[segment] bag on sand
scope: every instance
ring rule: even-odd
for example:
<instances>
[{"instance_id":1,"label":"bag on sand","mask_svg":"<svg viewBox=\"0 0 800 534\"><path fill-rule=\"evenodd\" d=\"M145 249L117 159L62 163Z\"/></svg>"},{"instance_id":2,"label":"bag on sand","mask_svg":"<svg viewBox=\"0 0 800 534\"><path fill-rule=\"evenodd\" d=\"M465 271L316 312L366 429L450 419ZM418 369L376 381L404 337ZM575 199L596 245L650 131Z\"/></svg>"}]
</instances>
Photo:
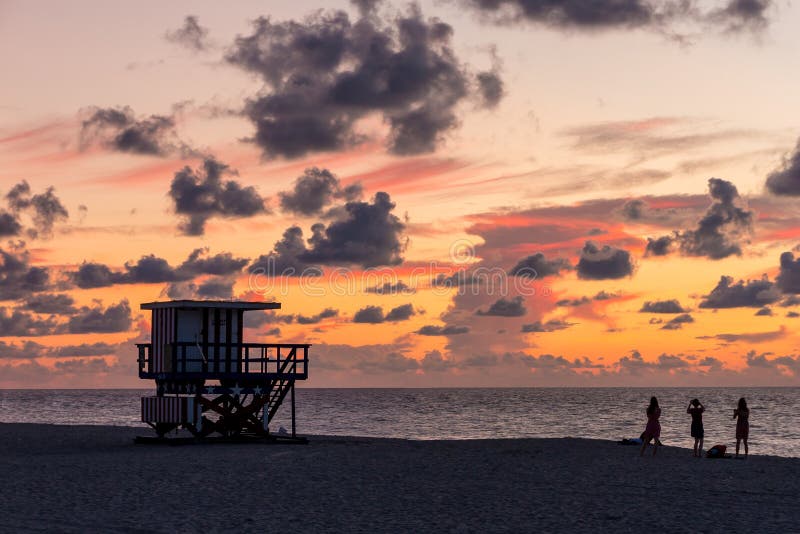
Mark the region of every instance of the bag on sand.
<instances>
[{"instance_id":1,"label":"bag on sand","mask_svg":"<svg viewBox=\"0 0 800 534\"><path fill-rule=\"evenodd\" d=\"M726 445L715 445L709 449L706 454L706 458L723 458L725 454L726 449Z\"/></svg>"}]
</instances>

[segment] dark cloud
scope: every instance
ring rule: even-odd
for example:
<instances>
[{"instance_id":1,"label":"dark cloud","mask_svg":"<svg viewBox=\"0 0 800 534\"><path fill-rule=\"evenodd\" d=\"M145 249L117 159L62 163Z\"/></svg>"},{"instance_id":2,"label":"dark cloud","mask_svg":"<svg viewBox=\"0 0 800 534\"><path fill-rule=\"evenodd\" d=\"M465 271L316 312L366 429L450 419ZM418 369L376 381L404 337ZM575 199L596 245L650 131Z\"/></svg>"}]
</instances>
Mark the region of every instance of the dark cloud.
<instances>
[{"instance_id":1,"label":"dark cloud","mask_svg":"<svg viewBox=\"0 0 800 534\"><path fill-rule=\"evenodd\" d=\"M460 270L449 276L441 273L436 275L431 281L431 285L434 287L451 288L457 288L482 285L487 280L477 275L473 272L469 272L465 270Z\"/></svg>"},{"instance_id":2,"label":"dark cloud","mask_svg":"<svg viewBox=\"0 0 800 534\"><path fill-rule=\"evenodd\" d=\"M733 278L728 276L722 276L717 285L705 298L698 307L706 308L761 307L765 305L774 303L781 299L781 294L778 288L765 276L758 280L739 281L735 284Z\"/></svg>"},{"instance_id":3,"label":"dark cloud","mask_svg":"<svg viewBox=\"0 0 800 534\"><path fill-rule=\"evenodd\" d=\"M27 341L23 343L7 343L0 340L0 360L6 360L10 359L19 360L27 360L41 357L46 348L42 345L32 341ZM2 315L6 310L0 307L0 324L3 320Z\"/></svg>"},{"instance_id":4,"label":"dark cloud","mask_svg":"<svg viewBox=\"0 0 800 534\"><path fill-rule=\"evenodd\" d=\"M569 262L565 259L559 258L547 260L542 253L537 253L521 260L509 271L508 275L535 278L542 278L557 275L563 270L568 270L572 268Z\"/></svg>"},{"instance_id":5,"label":"dark cloud","mask_svg":"<svg viewBox=\"0 0 800 534\"><path fill-rule=\"evenodd\" d=\"M792 154L785 159L782 166L774 171L767 177L766 184L768 191L775 195L792 196L796 196L800 195L800 141Z\"/></svg>"},{"instance_id":6,"label":"dark cloud","mask_svg":"<svg viewBox=\"0 0 800 534\"><path fill-rule=\"evenodd\" d=\"M85 117L82 122L80 135L82 148L97 143L111 150L133 154L159 156L163 157L177 153L186 156L194 155L195 151L181 140L177 134L175 117L160 115L152 115L148 117L137 117L132 109L128 106L115 108L90 108L82 112Z\"/></svg>"},{"instance_id":7,"label":"dark cloud","mask_svg":"<svg viewBox=\"0 0 800 534\"><path fill-rule=\"evenodd\" d=\"M746 30L753 31L760 31L767 27L769 22L766 14L772 4L772 0L729 0L725 6L710 12L707 16L710 22L722 25L725 31L736 33Z\"/></svg>"},{"instance_id":8,"label":"dark cloud","mask_svg":"<svg viewBox=\"0 0 800 534\"><path fill-rule=\"evenodd\" d=\"M209 47L208 36L208 29L201 26L196 16L190 15L185 17L183 25L178 29L166 32L165 37L168 41L175 43L197 52L205 51Z\"/></svg>"},{"instance_id":9,"label":"dark cloud","mask_svg":"<svg viewBox=\"0 0 800 534\"><path fill-rule=\"evenodd\" d=\"M100 356L111 355L118 351L121 346L100 342L90 344L70 345L62 346L55 348L51 355L61 357L73 357Z\"/></svg>"},{"instance_id":10,"label":"dark cloud","mask_svg":"<svg viewBox=\"0 0 800 534\"><path fill-rule=\"evenodd\" d=\"M671 319L664 324L661 328L667 330L674 330L681 329L683 325L689 323L693 323L694 319L688 314L681 314Z\"/></svg>"},{"instance_id":11,"label":"dark cloud","mask_svg":"<svg viewBox=\"0 0 800 534\"><path fill-rule=\"evenodd\" d=\"M76 271L69 274L76 285L82 289L86 289L111 286L118 283L124 283L125 278L124 274L114 272L106 265L90 262L83 262Z\"/></svg>"},{"instance_id":12,"label":"dark cloud","mask_svg":"<svg viewBox=\"0 0 800 534\"><path fill-rule=\"evenodd\" d=\"M800 313L794 311L790 311L786 313L786 317L789 318L795 318L800 317Z\"/></svg>"},{"instance_id":13,"label":"dark cloud","mask_svg":"<svg viewBox=\"0 0 800 534\"><path fill-rule=\"evenodd\" d=\"M386 314L385 321L390 322L402 321L407 320L416 313L414 309L412 304L407 304L401 305L392 309Z\"/></svg>"},{"instance_id":14,"label":"dark cloud","mask_svg":"<svg viewBox=\"0 0 800 534\"><path fill-rule=\"evenodd\" d=\"M800 305L800 296L796 295L790 295L780 302L780 306L784 307L788 307Z\"/></svg>"},{"instance_id":15,"label":"dark cloud","mask_svg":"<svg viewBox=\"0 0 800 534\"><path fill-rule=\"evenodd\" d=\"M235 283L235 279L231 279L215 277L204 281L197 285L197 296L204 299L231 299L233 296L233 287Z\"/></svg>"},{"instance_id":16,"label":"dark cloud","mask_svg":"<svg viewBox=\"0 0 800 534\"><path fill-rule=\"evenodd\" d=\"M485 316L514 317L519 317L524 316L527 312L524 303L524 298L521 296L517 296L511 299L501 298L494 302L490 306L486 311L480 310L476 310L476 315Z\"/></svg>"},{"instance_id":17,"label":"dark cloud","mask_svg":"<svg viewBox=\"0 0 800 534\"><path fill-rule=\"evenodd\" d=\"M771 308L765 306L765 307L760 308L755 314L757 316L772 316L773 312Z\"/></svg>"},{"instance_id":18,"label":"dark cloud","mask_svg":"<svg viewBox=\"0 0 800 534\"><path fill-rule=\"evenodd\" d=\"M49 268L43 267L35 267L30 265L30 256L23 242L12 246L10 250L0 249L0 300L14 300L24 298L34 293L51 289Z\"/></svg>"},{"instance_id":19,"label":"dark cloud","mask_svg":"<svg viewBox=\"0 0 800 534\"><path fill-rule=\"evenodd\" d=\"M176 268L176 272L180 278L188 278L199 275L210 275L227 276L237 274L246 266L249 260L245 258L239 258L235 257L230 253L221 253L211 256L207 256L208 248L199 248L194 250L184 262Z\"/></svg>"},{"instance_id":20,"label":"dark cloud","mask_svg":"<svg viewBox=\"0 0 800 534\"><path fill-rule=\"evenodd\" d=\"M358 310L353 317L353 322L357 323L378 324L384 322L384 317L382 308L378 306L374 306L370 305Z\"/></svg>"},{"instance_id":21,"label":"dark cloud","mask_svg":"<svg viewBox=\"0 0 800 534\"><path fill-rule=\"evenodd\" d=\"M22 231L23 227L17 217L13 214L0 210L0 237L9 237L18 236Z\"/></svg>"},{"instance_id":22,"label":"dark cloud","mask_svg":"<svg viewBox=\"0 0 800 534\"><path fill-rule=\"evenodd\" d=\"M645 256L663 256L667 255L672 251L672 247L675 242L675 237L671 236L663 236L656 238L647 238L647 243L645 252Z\"/></svg>"},{"instance_id":23,"label":"dark cloud","mask_svg":"<svg viewBox=\"0 0 800 534\"><path fill-rule=\"evenodd\" d=\"M783 252L780 257L780 271L776 279L776 285L785 293L800 294L800 257L796 260L792 252Z\"/></svg>"},{"instance_id":24,"label":"dark cloud","mask_svg":"<svg viewBox=\"0 0 800 534\"><path fill-rule=\"evenodd\" d=\"M311 227L312 235L307 241L310 246L306 246L301 228L294 226L285 231L283 237L269 254L260 256L250 267L250 272L261 272L268 276L283 276L320 275L319 265L349 265L358 264L364 267L374 267L384 265L396 265L404 261L401 255L405 247L403 236L405 225L398 217L391 213L395 206L387 193L378 192L372 203L358 201L348 202L341 217L327 225L318 222Z\"/></svg>"},{"instance_id":25,"label":"dark cloud","mask_svg":"<svg viewBox=\"0 0 800 534\"><path fill-rule=\"evenodd\" d=\"M458 125L456 106L470 94L470 74L451 49L452 27L437 19L424 20L418 7L412 6L407 14L390 21L382 21L374 11L354 23L344 11L317 12L303 20L274 23L267 18L256 19L251 35L237 37L225 58L229 63L260 76L266 85L261 94L247 102L244 112L257 129L252 140L262 148L266 156L300 157L309 152L337 150L359 143L366 138L355 129L357 121L370 114L379 114L389 126L389 150L396 154L414 154L433 151L447 133Z\"/></svg>"},{"instance_id":26,"label":"dark cloud","mask_svg":"<svg viewBox=\"0 0 800 534\"><path fill-rule=\"evenodd\" d=\"M353 318L353 322L358 323L378 324L385 322L394 322L407 320L416 313L412 304L404 304L390 310L385 316L381 307L377 306L367 306L357 311Z\"/></svg>"},{"instance_id":27,"label":"dark cloud","mask_svg":"<svg viewBox=\"0 0 800 534\"><path fill-rule=\"evenodd\" d=\"M410 294L415 293L415 289L410 287L402 281L395 282L385 282L384 284L368 288L364 292L383 295Z\"/></svg>"},{"instance_id":28,"label":"dark cloud","mask_svg":"<svg viewBox=\"0 0 800 534\"><path fill-rule=\"evenodd\" d=\"M632 275L633 271L633 265L630 253L625 250L607 245L600 247L592 241L587 241L581 253L580 259L577 265L577 271L579 278L596 280L607 279L616 279Z\"/></svg>"},{"instance_id":29,"label":"dark cloud","mask_svg":"<svg viewBox=\"0 0 800 534\"><path fill-rule=\"evenodd\" d=\"M592 297L584 296L577 298L573 298L561 299L555 303L557 306L566 307L572 307L584 305L594 301L601 301L610 300L619 297L619 294L606 292L604 289Z\"/></svg>"},{"instance_id":30,"label":"dark cloud","mask_svg":"<svg viewBox=\"0 0 800 534\"><path fill-rule=\"evenodd\" d=\"M281 239L275 243L273 251L256 259L248 269L253 273L261 273L268 277L313 276L321 276L322 272L317 266L306 264L301 258L308 252L303 237L303 232L300 227L294 226L285 230Z\"/></svg>"},{"instance_id":31,"label":"dark cloud","mask_svg":"<svg viewBox=\"0 0 800 534\"><path fill-rule=\"evenodd\" d=\"M489 108L493 108L497 106L502 99L505 93L503 81L498 72L494 71L485 71L477 74L476 79L478 84L479 92L484 107Z\"/></svg>"},{"instance_id":32,"label":"dark cloud","mask_svg":"<svg viewBox=\"0 0 800 534\"><path fill-rule=\"evenodd\" d=\"M659 301L646 301L639 312L648 313L683 313L687 311L680 304L675 298L671 300Z\"/></svg>"},{"instance_id":33,"label":"dark cloud","mask_svg":"<svg viewBox=\"0 0 800 534\"><path fill-rule=\"evenodd\" d=\"M316 324L327 318L338 317L339 311L335 309L331 308L326 308L321 312L317 314L311 316L297 315L296 317L298 324L308 325L309 324Z\"/></svg>"},{"instance_id":34,"label":"dark cloud","mask_svg":"<svg viewBox=\"0 0 800 534\"><path fill-rule=\"evenodd\" d=\"M462 4L475 9L496 22L506 23L515 22L526 22L535 23L554 28L565 29L597 30L619 28L637 28L653 26L662 16L658 10L660 4L646 0L603 0L588 2L577 0L462 0Z\"/></svg>"},{"instance_id":35,"label":"dark cloud","mask_svg":"<svg viewBox=\"0 0 800 534\"><path fill-rule=\"evenodd\" d=\"M31 194L31 189L27 181L22 181L11 188L5 197L12 213L3 213L0 217L0 235L18 235L22 229L18 216L21 212L29 214L34 226L26 231L31 238L52 236L54 224L65 221L69 218L69 213L56 195L52 186L46 189L44 193Z\"/></svg>"},{"instance_id":36,"label":"dark cloud","mask_svg":"<svg viewBox=\"0 0 800 534\"><path fill-rule=\"evenodd\" d=\"M51 317L45 319L36 317L32 314L15 309L12 312L5 307L0 307L0 331L3 336L43 336L57 334L62 332L61 326Z\"/></svg>"},{"instance_id":37,"label":"dark cloud","mask_svg":"<svg viewBox=\"0 0 800 534\"><path fill-rule=\"evenodd\" d=\"M635 199L625 203L621 209L621 213L624 219L634 221L640 220L644 218L644 214L648 207L645 201L639 199Z\"/></svg>"},{"instance_id":38,"label":"dark cloud","mask_svg":"<svg viewBox=\"0 0 800 534\"><path fill-rule=\"evenodd\" d=\"M185 235L203 235L206 222L212 217L235 218L249 217L268 212L265 201L252 186L244 187L234 180L221 180L224 175L235 174L228 166L211 158L205 158L202 170L198 169L194 170L187 166L176 173L171 183L169 195L174 203L175 212L186 219L179 227Z\"/></svg>"},{"instance_id":39,"label":"dark cloud","mask_svg":"<svg viewBox=\"0 0 800 534\"><path fill-rule=\"evenodd\" d=\"M131 309L127 300L123 300L117 304L108 306L106 309L99 305L91 307L81 307L69 320L66 326L68 333L107 333L124 332L130 330L132 325Z\"/></svg>"},{"instance_id":40,"label":"dark cloud","mask_svg":"<svg viewBox=\"0 0 800 534\"><path fill-rule=\"evenodd\" d=\"M343 199L348 202L358 200L362 194L362 184L355 184L342 188L340 180L326 169L321 169L314 167L305 170L303 175L295 180L293 191L279 193L280 203L282 210L300 215L310 216L322 213L323 209L337 199Z\"/></svg>"},{"instance_id":41,"label":"dark cloud","mask_svg":"<svg viewBox=\"0 0 800 534\"><path fill-rule=\"evenodd\" d=\"M729 343L733 343L739 341L743 341L751 343L759 343L772 341L786 337L788 333L785 327L781 326L779 330L775 331L765 332L749 333L731 334L727 333L710 336L698 336L698 339L717 339Z\"/></svg>"},{"instance_id":42,"label":"dark cloud","mask_svg":"<svg viewBox=\"0 0 800 534\"><path fill-rule=\"evenodd\" d=\"M67 273L77 286L83 289L105 287L117 284L160 283L170 282L172 283L185 282L198 276L209 275L228 277L238 274L249 261L248 259L235 257L230 253L220 253L209 257L207 248L198 248L191 252L185 261L173 268L166 260L152 254L142 256L135 262L126 262L123 271L113 271L106 265L90 262L85 262L75 271ZM189 288L175 284L172 289L172 294L177 294ZM224 283L232 286L233 282L229 280ZM197 287L192 291L196 292Z\"/></svg>"},{"instance_id":43,"label":"dark cloud","mask_svg":"<svg viewBox=\"0 0 800 534\"><path fill-rule=\"evenodd\" d=\"M445 336L465 334L469 332L470 328L466 326L447 325L443 326L433 325L425 325L419 329L416 333L420 335L429 336Z\"/></svg>"},{"instance_id":44,"label":"dark cloud","mask_svg":"<svg viewBox=\"0 0 800 534\"><path fill-rule=\"evenodd\" d=\"M562 320L555 319L545 322L537 321L531 324L526 324L522 325L521 332L526 333L537 333L552 332L568 328L574 324Z\"/></svg>"},{"instance_id":45,"label":"dark cloud","mask_svg":"<svg viewBox=\"0 0 800 534\"><path fill-rule=\"evenodd\" d=\"M357 264L367 267L400 264L403 260L401 255L405 246L401 239L406 225L392 213L395 205L387 193L377 192L372 203L358 201L348 202L345 206L346 214L342 219L332 222L326 227L320 222L311 227L313 234L308 240L311 247L299 257L303 262L313 264Z\"/></svg>"},{"instance_id":46,"label":"dark cloud","mask_svg":"<svg viewBox=\"0 0 800 534\"><path fill-rule=\"evenodd\" d=\"M712 203L699 221L695 229L674 232L673 236L664 236L654 240L648 239L646 254L661 255L668 254L675 243L681 253L688 256L701 256L713 259L721 259L742 253L741 242L752 230L754 213L747 209L740 197L737 188L730 182L716 178L710 178L708 184Z\"/></svg>"},{"instance_id":47,"label":"dark cloud","mask_svg":"<svg viewBox=\"0 0 800 534\"><path fill-rule=\"evenodd\" d=\"M40 293L26 298L21 307L35 313L44 314L69 315L76 311L74 298L66 294L58 294Z\"/></svg>"}]
</instances>

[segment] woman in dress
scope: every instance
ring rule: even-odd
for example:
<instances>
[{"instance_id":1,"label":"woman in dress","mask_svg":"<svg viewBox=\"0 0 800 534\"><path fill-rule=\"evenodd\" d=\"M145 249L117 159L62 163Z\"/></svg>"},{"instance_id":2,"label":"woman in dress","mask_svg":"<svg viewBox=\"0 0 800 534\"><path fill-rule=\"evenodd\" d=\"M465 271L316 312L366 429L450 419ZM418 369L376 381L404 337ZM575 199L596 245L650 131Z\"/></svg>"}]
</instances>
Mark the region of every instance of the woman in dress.
<instances>
[{"instance_id":1,"label":"woman in dress","mask_svg":"<svg viewBox=\"0 0 800 534\"><path fill-rule=\"evenodd\" d=\"M659 443L660 431L661 429L659 420L661 413L657 398L653 396L646 411L647 417L647 423L642 440L642 446L640 452L640 456L642 456L650 441L654 438L654 448L653 457L656 454Z\"/></svg>"},{"instance_id":2,"label":"woman in dress","mask_svg":"<svg viewBox=\"0 0 800 534\"><path fill-rule=\"evenodd\" d=\"M734 411L733 418L737 419L736 426L736 449L735 458L739 457L740 442L744 442L744 458L746 459L748 455L749 420L749 410L745 398L741 397L738 402L738 407Z\"/></svg>"},{"instance_id":3,"label":"woman in dress","mask_svg":"<svg viewBox=\"0 0 800 534\"><path fill-rule=\"evenodd\" d=\"M702 450L704 435L704 430L702 416L704 411L704 407L697 398L692 400L687 408L687 413L691 415L692 419L691 428L691 435L694 439L694 457L702 457Z\"/></svg>"}]
</instances>

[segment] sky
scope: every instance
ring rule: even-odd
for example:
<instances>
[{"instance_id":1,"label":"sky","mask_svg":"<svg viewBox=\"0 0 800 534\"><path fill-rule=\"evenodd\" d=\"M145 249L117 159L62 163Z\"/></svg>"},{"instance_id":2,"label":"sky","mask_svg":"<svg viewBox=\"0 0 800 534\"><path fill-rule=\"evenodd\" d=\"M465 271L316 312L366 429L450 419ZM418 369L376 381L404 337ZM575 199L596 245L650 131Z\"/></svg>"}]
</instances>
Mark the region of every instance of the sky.
<instances>
[{"instance_id":1,"label":"sky","mask_svg":"<svg viewBox=\"0 0 800 534\"><path fill-rule=\"evenodd\" d=\"M798 144L800 5L776 0L602 0L595 2L539 0L440 0L408 4L387 1L296 2L53 2L0 0L0 258L0 388L147 387L136 375L136 344L149 341L150 317L140 303L174 299L278 301L280 312L247 312L245 339L252 342L311 343L308 387L800 386L800 150Z\"/></svg>"}]
</instances>

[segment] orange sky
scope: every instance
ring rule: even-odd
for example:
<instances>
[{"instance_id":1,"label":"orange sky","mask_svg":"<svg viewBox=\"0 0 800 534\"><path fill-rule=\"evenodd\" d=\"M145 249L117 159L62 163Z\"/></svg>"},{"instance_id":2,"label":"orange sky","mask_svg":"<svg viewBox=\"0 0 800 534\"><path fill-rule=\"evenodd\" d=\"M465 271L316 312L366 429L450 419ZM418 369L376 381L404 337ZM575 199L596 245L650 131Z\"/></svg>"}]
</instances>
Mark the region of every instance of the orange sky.
<instances>
[{"instance_id":1,"label":"orange sky","mask_svg":"<svg viewBox=\"0 0 800 534\"><path fill-rule=\"evenodd\" d=\"M249 341L313 342L309 385L316 387L800 385L799 319L800 263L780 262L782 252L798 255L800 160L794 153L800 78L788 68L798 53L800 8L764 2L763 20L738 20L743 26L709 26L714 17L677 19L672 26L586 27L533 20L498 25L455 3L422 2L418 11L387 2L364 19L345 1L316 16L310 1L273 8L247 1L223 10L213 2L112 7L86 0L63 12L58 4L10 2L0 7L0 56L10 81L0 92L0 387L146 387L135 374L136 343L148 339L150 317L138 304L173 297L279 300L282 314L245 331ZM278 26L291 19L307 31L342 32L346 58L331 68L311 45L259 36L260 63L232 59L256 29L249 23L263 14ZM324 269L320 278L253 276L249 271L268 255ZM388 38L392 61L358 55L363 25ZM275 123L261 132L247 103L272 104L296 90L303 75L309 87L296 111L288 97L261 118ZM217 192L190 190L180 176L205 181L204 163L211 160L225 164ZM358 311L376 305L385 314L410 303L414 311L398 320L357 322ZM324 176L327 195L311 208L293 208L287 197L302 203L317 194L299 186L310 176ZM359 99L335 85L363 67L371 94ZM302 254L275 246L294 225L302 230ZM414 53L428 70L382 75ZM481 91L480 73L502 80L496 103ZM104 268L108 278L91 285L76 274L89 264ZM426 29L408 42L399 37L398 17ZM381 294L369 289L402 281L406 290ZM519 262L537 266L533 278L514 275ZM789 192L766 187L767 178L778 173ZM660 236L672 243L664 255L652 248ZM24 182L30 188L15 205L14 187ZM124 116L125 126L99 116L114 111ZM433 36L441 20L451 26L447 37ZM344 10L348 24L333 23L333 11ZM291 133L297 115L313 123ZM220 270L207 266L224 256L231 265ZM701 6L708 14L726 2L708 1ZM453 275L463 283L447 286L436 281ZM414 133L404 149L401 124ZM55 197L65 213L44 202ZM421 124L435 131L427 141ZM188 26L192 14L201 30ZM393 208L380 203L387 193ZM169 125L152 126L159 116Z\"/></svg>"}]
</instances>

